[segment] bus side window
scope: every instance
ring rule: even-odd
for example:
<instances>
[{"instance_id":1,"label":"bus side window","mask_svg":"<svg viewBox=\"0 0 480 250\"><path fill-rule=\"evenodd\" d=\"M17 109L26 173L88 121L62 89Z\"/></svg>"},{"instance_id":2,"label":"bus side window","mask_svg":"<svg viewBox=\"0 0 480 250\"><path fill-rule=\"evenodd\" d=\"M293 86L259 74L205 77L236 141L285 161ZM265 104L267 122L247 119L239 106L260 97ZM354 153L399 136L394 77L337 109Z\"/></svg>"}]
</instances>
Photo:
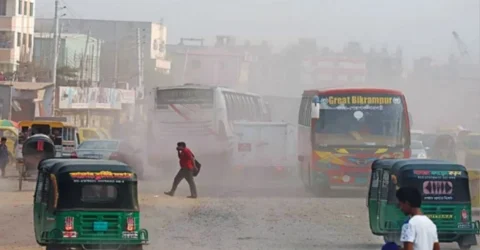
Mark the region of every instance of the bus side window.
<instances>
[{"instance_id":1,"label":"bus side window","mask_svg":"<svg viewBox=\"0 0 480 250\"><path fill-rule=\"evenodd\" d=\"M239 108L239 104L237 98L236 99L236 94L231 93L232 105L233 116L233 120L241 120L242 115L241 113L241 109Z\"/></svg>"},{"instance_id":2,"label":"bus side window","mask_svg":"<svg viewBox=\"0 0 480 250\"><path fill-rule=\"evenodd\" d=\"M300 125L304 125L304 114L305 116L304 108L306 99L307 98L303 97L302 98L298 114L299 115L298 120L298 124Z\"/></svg>"},{"instance_id":3,"label":"bus side window","mask_svg":"<svg viewBox=\"0 0 480 250\"><path fill-rule=\"evenodd\" d=\"M311 104L313 100L313 97L307 97L306 112L305 116L306 120L306 124L307 126L311 126L311 106L312 106Z\"/></svg>"},{"instance_id":4,"label":"bus side window","mask_svg":"<svg viewBox=\"0 0 480 250\"><path fill-rule=\"evenodd\" d=\"M230 93L225 93L226 100L227 106L227 117L229 121L231 121L235 120L235 116L233 106L233 102L232 97Z\"/></svg>"}]
</instances>

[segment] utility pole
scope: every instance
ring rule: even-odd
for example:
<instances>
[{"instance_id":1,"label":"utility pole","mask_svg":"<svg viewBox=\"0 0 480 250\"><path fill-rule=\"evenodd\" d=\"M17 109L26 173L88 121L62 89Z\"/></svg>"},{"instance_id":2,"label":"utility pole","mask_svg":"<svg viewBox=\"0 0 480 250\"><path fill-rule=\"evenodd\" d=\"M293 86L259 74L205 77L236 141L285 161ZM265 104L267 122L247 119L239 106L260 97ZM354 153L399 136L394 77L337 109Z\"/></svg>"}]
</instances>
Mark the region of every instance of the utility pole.
<instances>
[{"instance_id":1,"label":"utility pole","mask_svg":"<svg viewBox=\"0 0 480 250\"><path fill-rule=\"evenodd\" d=\"M118 49L119 51L117 32L117 24L118 23L114 22L114 35L115 43L114 60L114 75L113 88L116 88L118 79Z\"/></svg>"},{"instance_id":2,"label":"utility pole","mask_svg":"<svg viewBox=\"0 0 480 250\"><path fill-rule=\"evenodd\" d=\"M59 34L59 17L58 13L59 9L59 0L55 0L54 21L54 31L53 54L54 58L53 62L51 76L52 74L52 81L54 89L53 93L54 93L53 98L52 109L52 113L53 117L55 115L56 105L55 105L57 101L56 99L57 91L57 83L56 83L58 54Z\"/></svg>"},{"instance_id":3,"label":"utility pole","mask_svg":"<svg viewBox=\"0 0 480 250\"><path fill-rule=\"evenodd\" d=\"M140 91L140 92L144 93L143 76L143 53L142 46L141 31L139 27L137 30L137 59L138 59L137 63L138 69L138 83L136 89L136 96L138 96L138 92ZM136 100L135 104L137 107L133 115L137 117L134 117L135 120L137 120L138 114L143 114L142 106L138 104Z\"/></svg>"},{"instance_id":4,"label":"utility pole","mask_svg":"<svg viewBox=\"0 0 480 250\"><path fill-rule=\"evenodd\" d=\"M137 56L138 78L138 83L137 87L139 88L142 87L143 83L142 70L142 51L141 36L141 32L139 27L137 30Z\"/></svg>"},{"instance_id":5,"label":"utility pole","mask_svg":"<svg viewBox=\"0 0 480 250\"><path fill-rule=\"evenodd\" d=\"M84 79L86 67L86 60L88 48L89 41L90 39L91 32L89 29L85 43L81 64L80 79L80 83L83 88L84 85Z\"/></svg>"}]
</instances>

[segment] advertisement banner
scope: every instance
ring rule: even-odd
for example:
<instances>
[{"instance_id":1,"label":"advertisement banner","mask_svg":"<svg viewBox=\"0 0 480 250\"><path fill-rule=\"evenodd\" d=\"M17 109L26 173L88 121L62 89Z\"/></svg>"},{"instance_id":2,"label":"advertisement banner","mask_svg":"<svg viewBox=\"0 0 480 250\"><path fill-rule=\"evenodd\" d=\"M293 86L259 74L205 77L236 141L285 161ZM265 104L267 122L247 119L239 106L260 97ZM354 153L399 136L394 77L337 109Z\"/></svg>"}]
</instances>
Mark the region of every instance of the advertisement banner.
<instances>
[{"instance_id":1,"label":"advertisement banner","mask_svg":"<svg viewBox=\"0 0 480 250\"><path fill-rule=\"evenodd\" d=\"M91 88L69 87L59 87L59 108L62 109L121 109L120 95L118 93L118 89L106 88Z\"/></svg>"},{"instance_id":2,"label":"advertisement banner","mask_svg":"<svg viewBox=\"0 0 480 250\"><path fill-rule=\"evenodd\" d=\"M122 104L135 104L136 94L135 90L129 90L119 89L118 92L121 105Z\"/></svg>"}]
</instances>

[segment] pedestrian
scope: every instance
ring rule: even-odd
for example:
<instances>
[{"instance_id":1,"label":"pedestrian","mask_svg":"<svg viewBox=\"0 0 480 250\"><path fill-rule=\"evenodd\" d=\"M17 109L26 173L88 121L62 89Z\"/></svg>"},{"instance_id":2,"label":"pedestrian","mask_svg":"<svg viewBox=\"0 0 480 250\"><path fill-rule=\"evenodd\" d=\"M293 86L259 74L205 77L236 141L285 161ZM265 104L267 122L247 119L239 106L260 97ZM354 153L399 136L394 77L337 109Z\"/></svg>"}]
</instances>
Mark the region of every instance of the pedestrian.
<instances>
[{"instance_id":1,"label":"pedestrian","mask_svg":"<svg viewBox=\"0 0 480 250\"><path fill-rule=\"evenodd\" d=\"M179 183L184 179L188 182L190 189L191 195L186 198L193 198L193 199L197 198L197 192L196 187L193 176L195 169L195 159L193 154L191 150L187 147L185 142L178 142L176 148L179 159L180 169L174 179L172 187L169 192L164 192L165 194L170 196L174 196L176 190Z\"/></svg>"},{"instance_id":2,"label":"pedestrian","mask_svg":"<svg viewBox=\"0 0 480 250\"><path fill-rule=\"evenodd\" d=\"M1 177L4 178L5 176L5 170L9 161L9 157L8 148L6 144L7 140L7 138L5 137L1 137L0 144L0 165Z\"/></svg>"},{"instance_id":3,"label":"pedestrian","mask_svg":"<svg viewBox=\"0 0 480 250\"><path fill-rule=\"evenodd\" d=\"M411 187L403 187L397 190L396 195L401 211L410 217L408 221L402 227L400 241L403 242L403 246L402 250L440 250L436 225L426 216L422 213L421 208L422 197L420 192L418 189Z\"/></svg>"}]
</instances>

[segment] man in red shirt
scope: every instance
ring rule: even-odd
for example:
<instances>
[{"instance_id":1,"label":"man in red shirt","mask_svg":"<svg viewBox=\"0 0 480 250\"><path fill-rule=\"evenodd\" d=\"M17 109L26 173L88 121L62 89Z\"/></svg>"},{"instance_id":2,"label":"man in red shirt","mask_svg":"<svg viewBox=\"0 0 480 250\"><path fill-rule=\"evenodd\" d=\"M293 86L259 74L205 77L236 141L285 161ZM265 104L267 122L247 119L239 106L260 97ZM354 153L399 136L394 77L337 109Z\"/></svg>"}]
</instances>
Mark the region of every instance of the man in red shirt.
<instances>
[{"instance_id":1,"label":"man in red shirt","mask_svg":"<svg viewBox=\"0 0 480 250\"><path fill-rule=\"evenodd\" d=\"M165 192L166 195L173 196L179 183L185 178L189 185L191 194L188 198L193 198L193 199L197 198L197 193L196 186L194 180L193 174L195 167L195 159L193 154L190 149L186 147L186 142L177 142L177 151L180 165L180 169L174 179L173 183L172 188L169 192Z\"/></svg>"}]
</instances>

